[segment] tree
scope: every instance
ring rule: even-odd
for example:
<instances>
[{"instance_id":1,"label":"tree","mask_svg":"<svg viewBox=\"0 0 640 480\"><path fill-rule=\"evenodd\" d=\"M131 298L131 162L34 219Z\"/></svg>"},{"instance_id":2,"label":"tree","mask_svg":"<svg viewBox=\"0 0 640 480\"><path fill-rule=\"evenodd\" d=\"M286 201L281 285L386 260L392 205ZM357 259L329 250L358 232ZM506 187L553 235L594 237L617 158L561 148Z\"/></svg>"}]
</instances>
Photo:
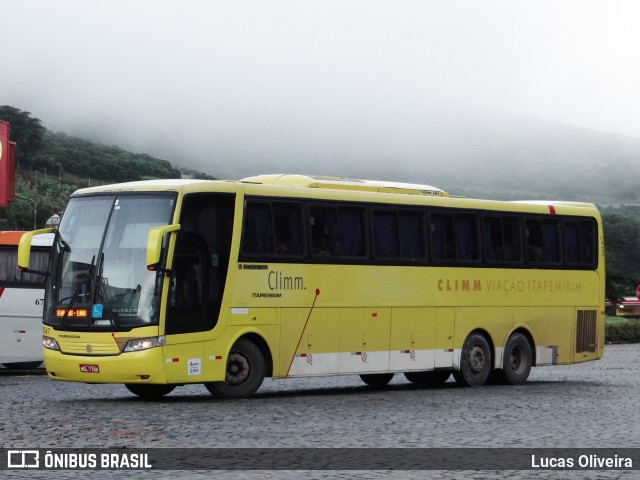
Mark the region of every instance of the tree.
<instances>
[{"instance_id":1,"label":"tree","mask_svg":"<svg viewBox=\"0 0 640 480\"><path fill-rule=\"evenodd\" d=\"M35 189L35 183L22 179L16 180L16 200L5 209L0 209L0 230L30 230L44 227L46 221L52 214L63 210L70 196L79 187L69 184L61 183L51 178L40 178Z\"/></svg>"},{"instance_id":2,"label":"tree","mask_svg":"<svg viewBox=\"0 0 640 480\"><path fill-rule=\"evenodd\" d=\"M10 125L10 139L16 143L16 170L28 168L32 165L32 161L33 157L40 148L46 129L42 124L41 120L31 116L31 112L26 112L14 107L7 105L0 105L0 120L7 121Z\"/></svg>"},{"instance_id":3,"label":"tree","mask_svg":"<svg viewBox=\"0 0 640 480\"><path fill-rule=\"evenodd\" d=\"M611 298L618 298L634 294L636 285L640 282L640 248L638 248L638 239L640 239L640 220L623 214L606 211L602 214L605 237L606 257L606 297Z\"/></svg>"}]
</instances>

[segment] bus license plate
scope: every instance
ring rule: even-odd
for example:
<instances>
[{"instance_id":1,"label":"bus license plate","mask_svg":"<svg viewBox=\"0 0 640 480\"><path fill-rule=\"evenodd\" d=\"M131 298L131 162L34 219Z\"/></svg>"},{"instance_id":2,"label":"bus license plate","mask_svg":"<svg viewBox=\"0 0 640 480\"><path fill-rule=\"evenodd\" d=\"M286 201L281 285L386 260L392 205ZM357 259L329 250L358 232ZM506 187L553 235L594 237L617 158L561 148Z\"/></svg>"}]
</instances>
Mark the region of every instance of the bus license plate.
<instances>
[{"instance_id":1,"label":"bus license plate","mask_svg":"<svg viewBox=\"0 0 640 480\"><path fill-rule=\"evenodd\" d=\"M80 372L87 373L99 373L99 367L98 365L88 364L80 364Z\"/></svg>"}]
</instances>

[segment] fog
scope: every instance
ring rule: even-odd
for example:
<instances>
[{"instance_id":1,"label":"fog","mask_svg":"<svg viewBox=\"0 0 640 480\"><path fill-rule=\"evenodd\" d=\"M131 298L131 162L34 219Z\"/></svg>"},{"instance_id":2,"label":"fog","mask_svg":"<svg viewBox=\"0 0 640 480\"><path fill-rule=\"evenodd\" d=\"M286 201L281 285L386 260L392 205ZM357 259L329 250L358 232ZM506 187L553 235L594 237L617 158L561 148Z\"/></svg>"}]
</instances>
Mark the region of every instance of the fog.
<instances>
[{"instance_id":1,"label":"fog","mask_svg":"<svg viewBox=\"0 0 640 480\"><path fill-rule=\"evenodd\" d=\"M101 0L11 1L0 1L4 60L0 76L0 103L15 106L41 119L47 128L142 152L224 178L284 171L430 182L430 173L450 166L482 174L482 167L510 156L515 163L532 159L522 149L535 144L535 133L570 127L640 138L640 28L640 3L633 1L499 1L283 0L228 2L205 0ZM520 145L519 155L513 155L514 145ZM531 128L533 137L521 132Z\"/></svg>"}]
</instances>

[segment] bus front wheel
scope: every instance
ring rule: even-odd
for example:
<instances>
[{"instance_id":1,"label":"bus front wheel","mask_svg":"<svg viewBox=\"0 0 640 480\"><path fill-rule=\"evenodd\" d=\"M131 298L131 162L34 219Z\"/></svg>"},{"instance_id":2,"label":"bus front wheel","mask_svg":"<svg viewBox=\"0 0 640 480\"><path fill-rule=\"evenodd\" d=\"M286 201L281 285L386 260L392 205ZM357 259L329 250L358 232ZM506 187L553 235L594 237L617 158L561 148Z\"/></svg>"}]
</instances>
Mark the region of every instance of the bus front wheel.
<instances>
[{"instance_id":1,"label":"bus front wheel","mask_svg":"<svg viewBox=\"0 0 640 480\"><path fill-rule=\"evenodd\" d=\"M175 389L175 385L153 384L125 384L125 387L131 392L140 397L145 398L158 398L166 395Z\"/></svg>"},{"instance_id":2,"label":"bus front wheel","mask_svg":"<svg viewBox=\"0 0 640 480\"><path fill-rule=\"evenodd\" d=\"M532 352L532 348L527 338L522 333L515 333L509 337L505 347L503 361L503 372L501 376L504 378L505 383L516 385L520 385L525 383L531 370L533 357Z\"/></svg>"},{"instance_id":3,"label":"bus front wheel","mask_svg":"<svg viewBox=\"0 0 640 480\"><path fill-rule=\"evenodd\" d=\"M393 373L383 373L381 374L361 374L360 377L363 382L367 385L377 387L382 387L388 384L392 379L394 375Z\"/></svg>"},{"instance_id":4,"label":"bus front wheel","mask_svg":"<svg viewBox=\"0 0 640 480\"><path fill-rule=\"evenodd\" d=\"M234 399L247 398L253 395L260 387L264 379L266 372L265 360L261 351L254 343L246 339L240 339L235 343L230 352L227 361L225 382L213 382L205 383L205 387L215 396L222 399Z\"/></svg>"},{"instance_id":5,"label":"bus front wheel","mask_svg":"<svg viewBox=\"0 0 640 480\"><path fill-rule=\"evenodd\" d=\"M457 383L463 386L470 386L474 387L481 386L487 381L491 372L492 366L491 348L485 336L477 332L469 335L464 342L462 349L460 363L460 370L454 371L453 374Z\"/></svg>"}]
</instances>

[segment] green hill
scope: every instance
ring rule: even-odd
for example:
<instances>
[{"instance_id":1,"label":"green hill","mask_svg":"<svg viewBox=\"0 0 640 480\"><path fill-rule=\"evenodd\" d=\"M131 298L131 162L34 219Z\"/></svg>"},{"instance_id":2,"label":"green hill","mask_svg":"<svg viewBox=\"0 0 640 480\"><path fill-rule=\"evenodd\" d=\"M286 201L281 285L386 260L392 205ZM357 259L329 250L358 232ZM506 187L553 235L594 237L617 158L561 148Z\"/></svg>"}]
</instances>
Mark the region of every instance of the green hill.
<instances>
[{"instance_id":1,"label":"green hill","mask_svg":"<svg viewBox=\"0 0 640 480\"><path fill-rule=\"evenodd\" d=\"M0 210L0 230L16 230L41 228L50 215L63 209L68 198L75 189L88 186L156 178L180 178L184 177L206 179L215 178L196 170L174 166L168 161L142 153L132 153L117 146L100 144L76 137L48 130L38 118L33 117L30 113L8 105L0 105L0 119L10 123L10 139L16 142L16 161L17 167L16 190L16 200L6 208Z\"/></svg>"},{"instance_id":2,"label":"green hill","mask_svg":"<svg viewBox=\"0 0 640 480\"><path fill-rule=\"evenodd\" d=\"M102 183L113 183L140 180L147 178L181 178L181 173L179 169L173 167L169 161L158 159L146 154L141 154L129 152L118 147L99 144L61 133L54 133L47 129L43 137L41 146L37 153L33 156L30 168L49 172L59 177L71 175L83 178L90 178Z\"/></svg>"}]
</instances>

